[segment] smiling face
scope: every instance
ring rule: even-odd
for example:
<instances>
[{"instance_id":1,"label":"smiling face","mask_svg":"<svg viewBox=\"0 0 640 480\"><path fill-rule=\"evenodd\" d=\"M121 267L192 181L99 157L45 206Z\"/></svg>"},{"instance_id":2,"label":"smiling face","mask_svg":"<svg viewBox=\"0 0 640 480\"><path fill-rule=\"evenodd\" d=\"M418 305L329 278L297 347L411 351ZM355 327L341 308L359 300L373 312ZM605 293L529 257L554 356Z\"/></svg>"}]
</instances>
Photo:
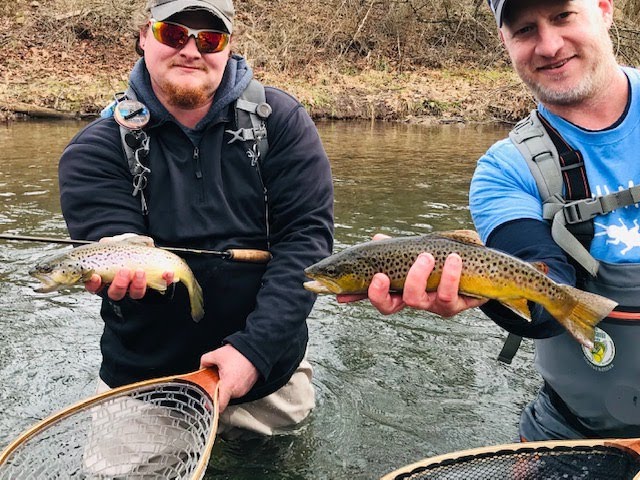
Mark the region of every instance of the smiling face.
<instances>
[{"instance_id":1,"label":"smiling face","mask_svg":"<svg viewBox=\"0 0 640 480\"><path fill-rule=\"evenodd\" d=\"M159 42L153 35L151 28L148 24L140 31L140 46L144 53L145 62L150 75L153 90L163 104L183 109L193 109L209 105L221 81L230 53L229 44L220 52L205 54L200 53L196 46L195 38L191 37L183 48L173 48ZM178 23L194 29L202 29L223 30L223 24L211 15L202 11L185 11L172 16L166 20Z\"/></svg>"},{"instance_id":2,"label":"smiling face","mask_svg":"<svg viewBox=\"0 0 640 480\"><path fill-rule=\"evenodd\" d=\"M576 104L606 93L608 79L617 66L608 30L611 26L613 9L612 0L519 0L510 2L504 18L504 24L500 31L501 38L509 54L515 70L539 101L547 105L567 106Z\"/></svg>"}]
</instances>

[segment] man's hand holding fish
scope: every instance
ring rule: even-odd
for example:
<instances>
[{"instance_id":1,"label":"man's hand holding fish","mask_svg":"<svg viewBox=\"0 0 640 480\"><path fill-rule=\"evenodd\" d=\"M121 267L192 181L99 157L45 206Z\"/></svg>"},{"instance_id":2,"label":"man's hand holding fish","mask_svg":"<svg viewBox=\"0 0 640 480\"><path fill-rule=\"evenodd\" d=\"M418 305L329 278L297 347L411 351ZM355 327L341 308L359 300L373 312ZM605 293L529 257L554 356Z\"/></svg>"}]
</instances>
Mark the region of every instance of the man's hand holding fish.
<instances>
[{"instance_id":1,"label":"man's hand holding fish","mask_svg":"<svg viewBox=\"0 0 640 480\"><path fill-rule=\"evenodd\" d=\"M430 311L446 318L453 316L467 309L476 307L485 303L488 299L470 297L459 294L459 287L462 270L462 259L456 253L449 255L445 261L441 279L436 291L427 292L427 281L435 266L435 259L430 253L422 252L409 270L406 279L403 292L399 293L391 293L391 282L388 276L383 273L375 274L368 289L367 295L337 294L337 300L341 303L348 303L368 298L373 306L381 313L385 315L393 314L407 307ZM390 237L383 234L377 234L373 237L374 241Z\"/></svg>"},{"instance_id":2,"label":"man's hand holding fish","mask_svg":"<svg viewBox=\"0 0 640 480\"><path fill-rule=\"evenodd\" d=\"M119 271L109 286L107 293L109 298L116 301L122 300L128 292L130 299L139 300L145 296L147 289L147 285L146 272L141 269L132 270L125 268ZM155 246L153 239L149 237L131 233L126 233L110 237L105 237L100 239L100 243L135 239L134 241L151 247ZM86 290L92 293L97 293L105 287L102 278L95 272L85 284ZM167 286L173 284L174 280L174 272L163 272L162 278L166 281Z\"/></svg>"},{"instance_id":3,"label":"man's hand holding fish","mask_svg":"<svg viewBox=\"0 0 640 480\"><path fill-rule=\"evenodd\" d=\"M143 270L138 270L132 271L128 269L122 269L116 275L114 279L109 286L107 292L110 299L118 301L123 299L128 292L130 299L137 300L143 298L147 290L146 272ZM85 282L85 286L86 290L92 293L97 293L103 289L105 285L102 280L99 274L93 274L89 281ZM174 272L165 272L162 276L168 286L174 282Z\"/></svg>"}]
</instances>

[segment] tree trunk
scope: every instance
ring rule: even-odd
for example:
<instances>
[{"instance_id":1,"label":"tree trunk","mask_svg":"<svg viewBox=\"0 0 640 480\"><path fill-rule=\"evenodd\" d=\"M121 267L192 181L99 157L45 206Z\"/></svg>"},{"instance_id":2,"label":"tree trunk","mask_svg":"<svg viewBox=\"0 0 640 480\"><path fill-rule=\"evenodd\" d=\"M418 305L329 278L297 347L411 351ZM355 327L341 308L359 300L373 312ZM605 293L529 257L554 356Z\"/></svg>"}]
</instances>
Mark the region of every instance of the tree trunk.
<instances>
[{"instance_id":1,"label":"tree trunk","mask_svg":"<svg viewBox=\"0 0 640 480\"><path fill-rule=\"evenodd\" d=\"M20 102L0 102L0 109L22 114L36 118L61 119L75 119L80 117L76 113L72 112L59 111L54 109L32 105Z\"/></svg>"}]
</instances>

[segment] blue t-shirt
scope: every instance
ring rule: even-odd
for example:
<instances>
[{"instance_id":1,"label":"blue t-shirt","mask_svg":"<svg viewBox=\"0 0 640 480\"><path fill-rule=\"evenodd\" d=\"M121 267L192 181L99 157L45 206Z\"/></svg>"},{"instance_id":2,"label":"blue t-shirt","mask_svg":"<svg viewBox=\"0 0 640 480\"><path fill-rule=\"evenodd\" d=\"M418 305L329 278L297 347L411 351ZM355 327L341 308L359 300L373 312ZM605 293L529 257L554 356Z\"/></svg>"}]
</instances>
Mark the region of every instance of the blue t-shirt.
<instances>
[{"instance_id":1,"label":"blue t-shirt","mask_svg":"<svg viewBox=\"0 0 640 480\"><path fill-rule=\"evenodd\" d=\"M572 147L577 148L583 156L592 196L600 196L629 188L640 183L640 70L622 67L629 80L631 91L629 108L625 116L612 128L599 131L589 131L576 126L551 113L542 105L538 106L539 111ZM478 162L470 187L470 209L475 226L484 243L495 228L507 222L519 219L529 219L542 220L542 204L535 180L524 158L508 138L494 144ZM640 206L635 204L595 218L594 223L595 234L591 246L591 253L596 259L612 263L640 263Z\"/></svg>"}]
</instances>

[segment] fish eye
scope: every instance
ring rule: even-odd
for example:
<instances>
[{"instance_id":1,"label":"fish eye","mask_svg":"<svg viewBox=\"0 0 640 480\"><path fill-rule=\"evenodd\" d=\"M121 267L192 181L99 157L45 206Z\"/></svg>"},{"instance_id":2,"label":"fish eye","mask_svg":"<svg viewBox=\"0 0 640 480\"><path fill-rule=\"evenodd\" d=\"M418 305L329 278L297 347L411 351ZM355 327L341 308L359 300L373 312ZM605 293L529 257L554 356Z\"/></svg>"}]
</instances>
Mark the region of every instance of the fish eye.
<instances>
[{"instance_id":1,"label":"fish eye","mask_svg":"<svg viewBox=\"0 0 640 480\"><path fill-rule=\"evenodd\" d=\"M37 270L43 273L50 273L53 271L53 267L50 265L40 265L42 266L38 266Z\"/></svg>"},{"instance_id":2,"label":"fish eye","mask_svg":"<svg viewBox=\"0 0 640 480\"><path fill-rule=\"evenodd\" d=\"M337 268L333 265L329 265L328 267L327 265L326 272L327 274L333 276L337 274L338 272Z\"/></svg>"}]
</instances>

